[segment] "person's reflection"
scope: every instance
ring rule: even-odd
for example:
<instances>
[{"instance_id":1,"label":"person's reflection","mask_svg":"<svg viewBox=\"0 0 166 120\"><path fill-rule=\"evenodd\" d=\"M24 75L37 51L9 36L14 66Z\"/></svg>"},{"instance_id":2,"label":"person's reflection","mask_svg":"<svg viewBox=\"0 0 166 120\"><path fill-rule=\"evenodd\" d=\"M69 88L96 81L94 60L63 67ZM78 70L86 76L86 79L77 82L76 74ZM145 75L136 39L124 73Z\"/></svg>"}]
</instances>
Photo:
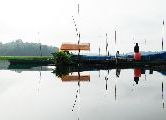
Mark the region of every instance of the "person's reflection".
<instances>
[{"instance_id":1,"label":"person's reflection","mask_svg":"<svg viewBox=\"0 0 166 120\"><path fill-rule=\"evenodd\" d=\"M107 92L108 89L108 84L107 86L108 77L106 75L105 80L106 81L105 88Z\"/></svg>"},{"instance_id":2,"label":"person's reflection","mask_svg":"<svg viewBox=\"0 0 166 120\"><path fill-rule=\"evenodd\" d=\"M135 68L134 71L134 80L137 85L139 81L139 77L141 77L141 69L139 68Z\"/></svg>"},{"instance_id":3,"label":"person's reflection","mask_svg":"<svg viewBox=\"0 0 166 120\"><path fill-rule=\"evenodd\" d=\"M141 74L145 74L145 69L141 68Z\"/></svg>"},{"instance_id":4,"label":"person's reflection","mask_svg":"<svg viewBox=\"0 0 166 120\"><path fill-rule=\"evenodd\" d=\"M153 70L151 68L149 71L149 74L153 74Z\"/></svg>"},{"instance_id":5,"label":"person's reflection","mask_svg":"<svg viewBox=\"0 0 166 120\"><path fill-rule=\"evenodd\" d=\"M100 77L100 69L99 71L99 79Z\"/></svg>"},{"instance_id":6,"label":"person's reflection","mask_svg":"<svg viewBox=\"0 0 166 120\"><path fill-rule=\"evenodd\" d=\"M137 85L139 81L139 77L134 77L134 81L135 81Z\"/></svg>"},{"instance_id":7,"label":"person's reflection","mask_svg":"<svg viewBox=\"0 0 166 120\"><path fill-rule=\"evenodd\" d=\"M116 71L116 77L119 77L120 75L120 73L121 69L117 68Z\"/></svg>"}]
</instances>

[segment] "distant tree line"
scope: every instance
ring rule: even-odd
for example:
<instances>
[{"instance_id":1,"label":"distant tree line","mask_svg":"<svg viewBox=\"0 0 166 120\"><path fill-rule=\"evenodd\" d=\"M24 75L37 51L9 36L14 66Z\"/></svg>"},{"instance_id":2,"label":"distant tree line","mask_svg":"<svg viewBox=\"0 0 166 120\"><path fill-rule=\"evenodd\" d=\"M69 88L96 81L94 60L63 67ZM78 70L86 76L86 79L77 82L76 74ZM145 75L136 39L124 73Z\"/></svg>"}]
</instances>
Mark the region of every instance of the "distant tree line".
<instances>
[{"instance_id":1,"label":"distant tree line","mask_svg":"<svg viewBox=\"0 0 166 120\"><path fill-rule=\"evenodd\" d=\"M0 42L0 56L40 56L42 53L42 56L51 56L51 53L53 53L59 50L57 47L48 46L46 45L42 45L39 43L27 43L27 42L25 43L20 39L17 40L9 43L6 43L4 44Z\"/></svg>"}]
</instances>

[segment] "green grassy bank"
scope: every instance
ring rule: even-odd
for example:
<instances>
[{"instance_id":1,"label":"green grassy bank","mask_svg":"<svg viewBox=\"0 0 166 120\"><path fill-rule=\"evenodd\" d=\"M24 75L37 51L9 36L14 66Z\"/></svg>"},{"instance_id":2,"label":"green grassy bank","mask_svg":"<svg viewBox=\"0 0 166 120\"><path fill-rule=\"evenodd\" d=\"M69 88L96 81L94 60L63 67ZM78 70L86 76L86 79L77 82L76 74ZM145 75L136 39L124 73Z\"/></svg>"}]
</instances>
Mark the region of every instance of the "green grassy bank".
<instances>
[{"instance_id":1,"label":"green grassy bank","mask_svg":"<svg viewBox=\"0 0 166 120\"><path fill-rule=\"evenodd\" d=\"M39 64L44 65L51 64L55 63L53 61L53 57L49 56L0 56L0 60L7 60L8 61L12 64Z\"/></svg>"}]
</instances>

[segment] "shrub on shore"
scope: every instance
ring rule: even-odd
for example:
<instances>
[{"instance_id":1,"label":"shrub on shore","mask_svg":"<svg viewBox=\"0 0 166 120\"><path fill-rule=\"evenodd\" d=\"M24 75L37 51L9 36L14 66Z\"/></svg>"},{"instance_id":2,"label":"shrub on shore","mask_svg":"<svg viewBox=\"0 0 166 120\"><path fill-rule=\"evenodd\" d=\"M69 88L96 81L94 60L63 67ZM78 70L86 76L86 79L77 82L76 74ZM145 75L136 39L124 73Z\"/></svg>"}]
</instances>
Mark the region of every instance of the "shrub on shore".
<instances>
[{"instance_id":1,"label":"shrub on shore","mask_svg":"<svg viewBox=\"0 0 166 120\"><path fill-rule=\"evenodd\" d=\"M52 53L53 57L54 57L54 61L56 65L70 65L72 63L71 54L67 52L59 51L61 52Z\"/></svg>"}]
</instances>

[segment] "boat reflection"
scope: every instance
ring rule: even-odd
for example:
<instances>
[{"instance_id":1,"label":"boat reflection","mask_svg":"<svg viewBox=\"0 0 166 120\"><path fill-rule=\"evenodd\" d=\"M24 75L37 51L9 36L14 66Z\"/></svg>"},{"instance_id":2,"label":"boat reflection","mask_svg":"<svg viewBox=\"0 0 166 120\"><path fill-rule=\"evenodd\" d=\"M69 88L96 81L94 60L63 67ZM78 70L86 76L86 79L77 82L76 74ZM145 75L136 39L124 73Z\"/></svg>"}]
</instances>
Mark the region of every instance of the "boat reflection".
<instances>
[{"instance_id":1,"label":"boat reflection","mask_svg":"<svg viewBox=\"0 0 166 120\"><path fill-rule=\"evenodd\" d=\"M90 74L84 74L88 71L98 71L99 73L98 77L101 79L103 79L105 82L105 89L106 95L110 95L107 93L111 93L111 86L114 86L112 94L113 92L115 100L116 102L117 98L117 90L118 82L117 82L120 78L121 72L125 69L120 68L112 69L104 69L105 71L106 72L104 76L101 73L101 72L103 69L95 69L93 70L88 68L88 69L83 68L77 69L79 68L73 69L75 68L66 68L61 71L58 71L61 69L56 69L56 76L61 77L59 78L63 81L61 82L78 82L78 90L77 88L74 102L72 109L72 111L74 110L76 103L79 104L80 88L80 82L90 82ZM143 67L145 68L133 68L133 80L136 86L137 85L138 85L142 76L143 73L146 81L146 79L147 73L152 74L154 74L154 71L158 72L162 74L165 73L166 70L162 68L163 69L161 69L157 67L151 68L147 68ZM164 89L164 84L162 81L161 85L162 93L161 92L162 100L162 108L164 108L164 103L165 105L164 98L164 92L163 87ZM113 79L111 79L112 75L112 71L110 75L110 73L113 69L113 72L115 69L115 74L116 78L114 78L114 82L108 82L108 81ZM59 72L60 74L60 75L58 74ZM108 84L112 83L111 84L111 85ZM112 85L113 84L115 85Z\"/></svg>"}]
</instances>

